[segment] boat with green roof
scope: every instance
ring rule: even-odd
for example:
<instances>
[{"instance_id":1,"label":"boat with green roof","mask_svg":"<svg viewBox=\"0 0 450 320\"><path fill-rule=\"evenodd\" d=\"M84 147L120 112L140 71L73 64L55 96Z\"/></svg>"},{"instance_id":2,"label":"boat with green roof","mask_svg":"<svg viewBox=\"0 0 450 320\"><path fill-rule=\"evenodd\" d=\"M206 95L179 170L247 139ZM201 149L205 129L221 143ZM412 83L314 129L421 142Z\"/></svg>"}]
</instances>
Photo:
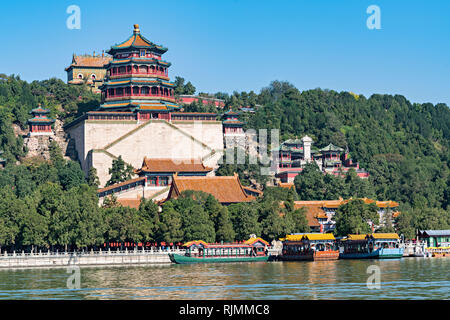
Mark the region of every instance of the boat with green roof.
<instances>
[{"instance_id":1,"label":"boat with green roof","mask_svg":"<svg viewBox=\"0 0 450 320\"><path fill-rule=\"evenodd\" d=\"M169 254L169 258L173 263L180 264L209 263L245 262L267 262L269 257L267 247L269 246L268 242L260 238L251 238L243 243L209 243L199 240L187 242L183 245L186 249L185 255L175 254Z\"/></svg>"}]
</instances>

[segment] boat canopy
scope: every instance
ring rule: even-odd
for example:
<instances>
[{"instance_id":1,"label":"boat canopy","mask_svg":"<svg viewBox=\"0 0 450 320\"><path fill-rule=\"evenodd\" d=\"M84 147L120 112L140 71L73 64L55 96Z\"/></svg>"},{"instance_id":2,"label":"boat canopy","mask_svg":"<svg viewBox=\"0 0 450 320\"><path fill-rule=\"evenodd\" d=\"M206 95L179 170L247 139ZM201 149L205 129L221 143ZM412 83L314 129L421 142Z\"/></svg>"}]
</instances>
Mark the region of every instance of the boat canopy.
<instances>
[{"instance_id":1,"label":"boat canopy","mask_svg":"<svg viewBox=\"0 0 450 320\"><path fill-rule=\"evenodd\" d=\"M389 240L395 239L399 239L399 238L398 234L394 233L374 233L367 236L373 239L379 240L382 239L391 239Z\"/></svg>"},{"instance_id":2,"label":"boat canopy","mask_svg":"<svg viewBox=\"0 0 450 320\"><path fill-rule=\"evenodd\" d=\"M308 240L312 241L319 240L335 240L334 234L330 233L308 233L306 234L293 234L287 235L285 239L288 241L295 241Z\"/></svg>"},{"instance_id":3,"label":"boat canopy","mask_svg":"<svg viewBox=\"0 0 450 320\"><path fill-rule=\"evenodd\" d=\"M185 247L198 247L215 249L222 248L245 248L260 247L264 247L269 245L269 243L261 238L253 238L241 243L206 243L205 241L199 240L189 241L182 245Z\"/></svg>"},{"instance_id":4,"label":"boat canopy","mask_svg":"<svg viewBox=\"0 0 450 320\"><path fill-rule=\"evenodd\" d=\"M350 234L347 236L347 240L352 241L357 241L366 240L367 236L367 234Z\"/></svg>"},{"instance_id":5,"label":"boat canopy","mask_svg":"<svg viewBox=\"0 0 450 320\"><path fill-rule=\"evenodd\" d=\"M194 246L199 247L203 247L208 245L209 244L201 240L193 240L195 241L190 241L185 243L185 244L182 245L185 247L189 247Z\"/></svg>"},{"instance_id":6,"label":"boat canopy","mask_svg":"<svg viewBox=\"0 0 450 320\"><path fill-rule=\"evenodd\" d=\"M258 245L258 242L263 245L265 246L269 246L269 243L261 238L259 237L255 238L251 238L243 243L251 245L255 246L253 245Z\"/></svg>"}]
</instances>

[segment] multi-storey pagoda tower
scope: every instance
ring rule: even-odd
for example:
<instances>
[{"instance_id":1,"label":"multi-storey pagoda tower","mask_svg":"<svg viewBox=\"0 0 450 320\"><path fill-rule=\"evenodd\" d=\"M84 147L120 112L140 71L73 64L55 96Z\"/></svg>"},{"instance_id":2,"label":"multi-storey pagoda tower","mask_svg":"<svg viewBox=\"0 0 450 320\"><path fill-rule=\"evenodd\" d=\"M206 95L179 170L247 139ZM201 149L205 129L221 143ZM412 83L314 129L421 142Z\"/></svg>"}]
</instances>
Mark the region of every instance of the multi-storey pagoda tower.
<instances>
[{"instance_id":1,"label":"multi-storey pagoda tower","mask_svg":"<svg viewBox=\"0 0 450 320\"><path fill-rule=\"evenodd\" d=\"M112 47L107 53L113 56L113 60L106 65L107 70L105 83L100 88L102 91L102 103L99 111L109 111L117 113L123 111L137 113L137 118L142 120L149 119L161 119L170 120L170 112L180 108L175 102L174 91L174 84L169 82L168 71L170 63L162 60L162 55L169 49L153 43L142 36L139 29L139 25L135 24L133 35L123 42Z\"/></svg>"}]
</instances>

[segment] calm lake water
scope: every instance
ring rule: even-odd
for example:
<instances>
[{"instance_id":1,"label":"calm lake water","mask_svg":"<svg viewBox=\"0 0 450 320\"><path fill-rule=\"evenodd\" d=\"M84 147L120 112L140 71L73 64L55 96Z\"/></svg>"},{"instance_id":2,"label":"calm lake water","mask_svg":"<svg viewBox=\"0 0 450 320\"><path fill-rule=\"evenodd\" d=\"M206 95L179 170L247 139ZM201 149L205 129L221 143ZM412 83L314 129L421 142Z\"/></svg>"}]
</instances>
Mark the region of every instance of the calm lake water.
<instances>
[{"instance_id":1,"label":"calm lake water","mask_svg":"<svg viewBox=\"0 0 450 320\"><path fill-rule=\"evenodd\" d=\"M393 260L347 260L312 262L284 262L177 265L138 266L128 267L81 267L80 289L68 289L66 283L70 275L65 268L0 270L0 299L200 299L289 299L293 300L304 299L450 299L450 258L406 258ZM369 275L366 269L371 265L379 266L381 273L381 288L369 290L366 284Z\"/></svg>"}]
</instances>

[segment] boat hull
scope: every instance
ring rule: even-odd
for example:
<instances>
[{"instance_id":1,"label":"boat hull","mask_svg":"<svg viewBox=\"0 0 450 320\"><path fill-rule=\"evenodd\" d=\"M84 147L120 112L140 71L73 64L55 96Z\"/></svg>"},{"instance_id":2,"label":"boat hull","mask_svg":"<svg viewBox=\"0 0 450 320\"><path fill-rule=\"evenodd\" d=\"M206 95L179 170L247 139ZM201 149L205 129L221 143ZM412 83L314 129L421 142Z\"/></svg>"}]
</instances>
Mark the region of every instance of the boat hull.
<instances>
[{"instance_id":1,"label":"boat hull","mask_svg":"<svg viewBox=\"0 0 450 320\"><path fill-rule=\"evenodd\" d=\"M374 252L368 253L363 252L361 253L340 253L339 256L340 259L395 259L402 258L404 249L402 248L381 248L383 249L379 249L372 251Z\"/></svg>"},{"instance_id":2,"label":"boat hull","mask_svg":"<svg viewBox=\"0 0 450 320\"><path fill-rule=\"evenodd\" d=\"M322 261L337 260L339 257L339 251L317 251L313 253L312 252L307 254L297 255L283 255L279 258L284 261Z\"/></svg>"},{"instance_id":3,"label":"boat hull","mask_svg":"<svg viewBox=\"0 0 450 320\"><path fill-rule=\"evenodd\" d=\"M339 257L339 251L337 250L335 251L317 251L315 252L313 257L314 261L322 261L337 260Z\"/></svg>"},{"instance_id":4,"label":"boat hull","mask_svg":"<svg viewBox=\"0 0 450 320\"><path fill-rule=\"evenodd\" d=\"M243 257L190 257L182 255L174 254L169 254L169 257L172 262L178 264L184 264L207 263L220 263L241 262L264 262L268 261L269 256Z\"/></svg>"}]
</instances>

